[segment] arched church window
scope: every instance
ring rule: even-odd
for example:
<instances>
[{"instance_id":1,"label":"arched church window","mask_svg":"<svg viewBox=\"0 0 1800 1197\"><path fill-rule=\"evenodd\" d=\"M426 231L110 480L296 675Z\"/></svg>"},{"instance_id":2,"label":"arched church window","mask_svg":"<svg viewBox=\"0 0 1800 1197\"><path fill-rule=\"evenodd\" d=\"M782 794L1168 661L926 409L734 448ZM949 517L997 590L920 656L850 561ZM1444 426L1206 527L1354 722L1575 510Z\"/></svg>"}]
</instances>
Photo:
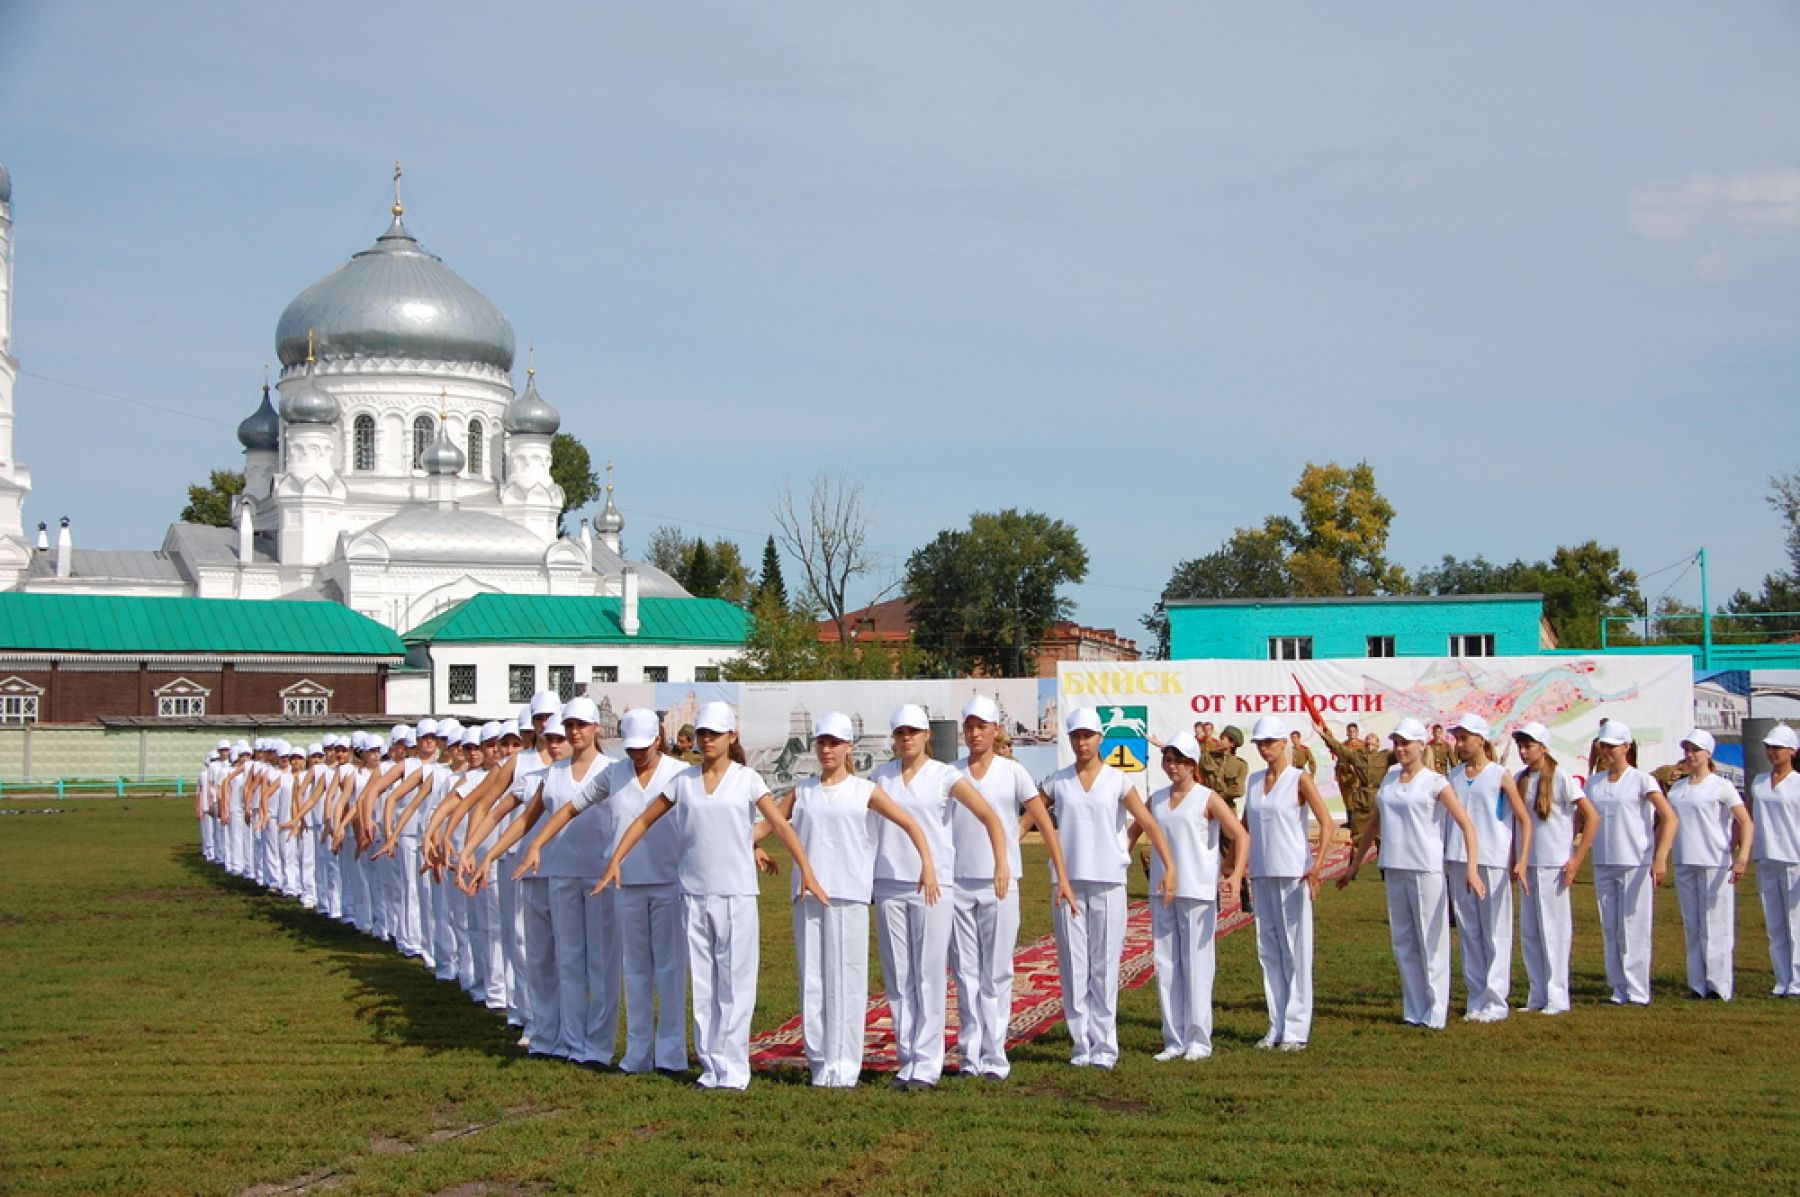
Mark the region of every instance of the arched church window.
<instances>
[{"instance_id":1,"label":"arched church window","mask_svg":"<svg viewBox=\"0 0 1800 1197\"><path fill-rule=\"evenodd\" d=\"M361 414L356 417L353 426L353 469L359 472L367 472L375 469L375 422L371 415Z\"/></svg>"},{"instance_id":2,"label":"arched church window","mask_svg":"<svg viewBox=\"0 0 1800 1197\"><path fill-rule=\"evenodd\" d=\"M423 468L422 462L423 454L435 438L435 429L434 422L430 416L422 414L416 417L412 425L412 444L411 467L416 470Z\"/></svg>"},{"instance_id":3,"label":"arched church window","mask_svg":"<svg viewBox=\"0 0 1800 1197\"><path fill-rule=\"evenodd\" d=\"M469 425L467 437L467 467L470 474L477 477L482 476L484 463L483 454L483 444L484 428L480 419L472 419Z\"/></svg>"}]
</instances>

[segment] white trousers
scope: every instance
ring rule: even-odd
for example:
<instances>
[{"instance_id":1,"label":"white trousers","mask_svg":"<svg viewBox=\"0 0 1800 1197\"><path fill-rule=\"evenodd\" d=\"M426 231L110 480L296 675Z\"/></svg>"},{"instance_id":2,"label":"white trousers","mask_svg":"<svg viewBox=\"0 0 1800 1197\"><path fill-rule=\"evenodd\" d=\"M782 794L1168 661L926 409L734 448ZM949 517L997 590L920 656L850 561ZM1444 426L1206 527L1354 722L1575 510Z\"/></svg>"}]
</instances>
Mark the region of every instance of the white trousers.
<instances>
[{"instance_id":1,"label":"white trousers","mask_svg":"<svg viewBox=\"0 0 1800 1197\"><path fill-rule=\"evenodd\" d=\"M884 985L892 1016L900 1080L935 1084L941 1076L944 1054L948 953L952 919L951 903L942 900L929 906L913 882L877 881L875 896L875 912Z\"/></svg>"},{"instance_id":2,"label":"white trousers","mask_svg":"<svg viewBox=\"0 0 1800 1197\"><path fill-rule=\"evenodd\" d=\"M418 874L420 863L420 844L418 840L401 837L396 842L396 849L387 869L388 901L392 919L396 948L405 955L420 956L425 951L420 905L420 891L414 879Z\"/></svg>"},{"instance_id":3,"label":"white trousers","mask_svg":"<svg viewBox=\"0 0 1800 1197\"><path fill-rule=\"evenodd\" d=\"M375 908L376 933L386 939L398 943L404 922L403 889L401 883L401 861L398 848L395 853L370 862L371 889ZM386 846L384 841L370 851L377 851Z\"/></svg>"},{"instance_id":4,"label":"white trousers","mask_svg":"<svg viewBox=\"0 0 1800 1197\"><path fill-rule=\"evenodd\" d=\"M436 978L447 981L458 981L457 941L453 899L460 896L453 883L448 877L440 880L430 873L425 873L425 879L431 888L432 917L434 926L433 953Z\"/></svg>"},{"instance_id":5,"label":"white trousers","mask_svg":"<svg viewBox=\"0 0 1800 1197\"><path fill-rule=\"evenodd\" d=\"M299 897L302 891L301 862L298 841L284 832L277 831L277 853L281 863L282 891L290 896Z\"/></svg>"},{"instance_id":6,"label":"white trousers","mask_svg":"<svg viewBox=\"0 0 1800 1197\"><path fill-rule=\"evenodd\" d=\"M353 836L347 833L339 858L345 893L345 914L356 929L366 934L372 931L373 904L366 860L356 854Z\"/></svg>"},{"instance_id":7,"label":"white trousers","mask_svg":"<svg viewBox=\"0 0 1800 1197\"><path fill-rule=\"evenodd\" d=\"M1202 1048L1210 1056L1212 1045L1213 1001L1217 900L1178 898L1167 907L1154 894L1150 903L1155 973L1161 1010L1164 1048L1186 1051Z\"/></svg>"},{"instance_id":8,"label":"white trousers","mask_svg":"<svg viewBox=\"0 0 1800 1197\"><path fill-rule=\"evenodd\" d=\"M1730 881L1730 866L1675 866L1675 882L1684 928L1688 986L1701 998L1713 994L1727 1001L1733 997L1736 902L1736 888Z\"/></svg>"},{"instance_id":9,"label":"white trousers","mask_svg":"<svg viewBox=\"0 0 1800 1197\"><path fill-rule=\"evenodd\" d=\"M1443 871L1386 868L1384 875L1391 943L1401 983L1404 1022L1434 1029L1445 1028L1450 995L1449 908L1446 896L1446 878Z\"/></svg>"},{"instance_id":10,"label":"white trousers","mask_svg":"<svg viewBox=\"0 0 1800 1197\"><path fill-rule=\"evenodd\" d=\"M342 901L342 878L337 856L321 832L316 829L309 833L314 838L315 864L320 893L319 908L333 918L341 917Z\"/></svg>"},{"instance_id":11,"label":"white trousers","mask_svg":"<svg viewBox=\"0 0 1800 1197\"><path fill-rule=\"evenodd\" d=\"M502 934L502 949L505 960L506 1004L509 1025L523 1027L526 1021L527 993L523 931L524 923L519 882L511 880L511 874L517 866L517 861L503 857L497 862L495 883Z\"/></svg>"},{"instance_id":12,"label":"white trousers","mask_svg":"<svg viewBox=\"0 0 1800 1197\"><path fill-rule=\"evenodd\" d=\"M1649 865L1611 866L1597 864L1594 868L1596 894L1603 941L1606 973L1614 1003L1648 1004L1651 999L1650 978L1653 896Z\"/></svg>"},{"instance_id":13,"label":"white trousers","mask_svg":"<svg viewBox=\"0 0 1800 1197\"><path fill-rule=\"evenodd\" d=\"M687 958L679 886L673 883L630 885L612 891L615 924L622 947L627 1041L620 1068L627 1073L685 1070L687 1063L685 1008ZM866 994L867 918L865 912L863 936L864 988Z\"/></svg>"},{"instance_id":14,"label":"white trousers","mask_svg":"<svg viewBox=\"0 0 1800 1197\"><path fill-rule=\"evenodd\" d=\"M612 890L597 897L588 896L599 877L553 877L549 878L549 898L559 1011L560 1053L576 1061L609 1064L613 1059L617 1035L622 962L613 916Z\"/></svg>"},{"instance_id":15,"label":"white trousers","mask_svg":"<svg viewBox=\"0 0 1800 1197\"><path fill-rule=\"evenodd\" d=\"M952 932L950 960L956 982L960 1025L959 1037L964 1073L1004 1077L1011 1073L1005 1046L1010 1025L1014 972L1013 960L1020 927L1019 897L1016 880L1004 900L996 898L992 882L957 881L952 896Z\"/></svg>"},{"instance_id":16,"label":"white trousers","mask_svg":"<svg viewBox=\"0 0 1800 1197\"><path fill-rule=\"evenodd\" d=\"M1468 883L1465 862L1447 861L1443 869L1455 912L1456 930L1462 952L1462 968L1467 990L1466 1013L1504 1018L1509 1010L1512 975L1513 902L1508 870L1499 866L1477 866L1488 896L1479 899Z\"/></svg>"},{"instance_id":17,"label":"white trousers","mask_svg":"<svg viewBox=\"0 0 1800 1197\"><path fill-rule=\"evenodd\" d=\"M1759 893L1765 918L1774 983L1773 996L1800 997L1800 962L1796 962L1796 948L1800 943L1800 864L1763 860L1756 863Z\"/></svg>"},{"instance_id":18,"label":"white trousers","mask_svg":"<svg viewBox=\"0 0 1800 1197\"><path fill-rule=\"evenodd\" d=\"M853 1088L859 1081L864 1056L868 982L869 903L834 899L827 907L811 896L804 896L793 905L793 922L800 982L804 1049L814 1086Z\"/></svg>"},{"instance_id":19,"label":"white trousers","mask_svg":"<svg viewBox=\"0 0 1800 1197\"><path fill-rule=\"evenodd\" d=\"M1569 888L1563 884L1562 869L1557 866L1535 866L1530 869L1531 892L1519 896L1519 924L1521 947L1530 988L1525 1008L1553 1015L1569 1010L1569 975L1572 944L1572 907Z\"/></svg>"},{"instance_id":20,"label":"white trousers","mask_svg":"<svg viewBox=\"0 0 1800 1197\"><path fill-rule=\"evenodd\" d=\"M682 895L694 1011L694 1046L702 1071L697 1083L704 1088L746 1089L749 1083L749 1037L755 1001L760 949L759 915L756 896Z\"/></svg>"},{"instance_id":21,"label":"white trousers","mask_svg":"<svg viewBox=\"0 0 1800 1197\"><path fill-rule=\"evenodd\" d=\"M436 887L429 873L421 871L423 856L421 838L402 838L400 854L407 856L406 881L413 891L412 900L418 922L419 958L429 967L435 968L437 936L437 904Z\"/></svg>"},{"instance_id":22,"label":"white trousers","mask_svg":"<svg viewBox=\"0 0 1800 1197\"><path fill-rule=\"evenodd\" d=\"M506 1010L507 966L504 939L507 930L502 921L498 890L494 874L497 865L489 870L484 886L471 898L472 928L479 928L478 934L472 930L472 949L476 958L476 991L471 995L493 1010Z\"/></svg>"},{"instance_id":23,"label":"white trousers","mask_svg":"<svg viewBox=\"0 0 1800 1197\"><path fill-rule=\"evenodd\" d=\"M316 833L303 826L297 833L293 841L299 882L299 896L303 906L308 909L316 908L318 900L318 855L316 847Z\"/></svg>"},{"instance_id":24,"label":"white trousers","mask_svg":"<svg viewBox=\"0 0 1800 1197\"><path fill-rule=\"evenodd\" d=\"M1065 1016L1072 1043L1071 1062L1077 1065L1114 1066L1118 1058L1117 1023L1117 999L1126 922L1126 896L1124 884L1075 881L1070 884L1077 902L1074 915L1065 906L1055 905L1053 919Z\"/></svg>"},{"instance_id":25,"label":"white trousers","mask_svg":"<svg viewBox=\"0 0 1800 1197\"><path fill-rule=\"evenodd\" d=\"M472 994L475 988L474 959L470 945L471 923L470 903L467 897L455 884L451 873L447 872L441 886L444 892L448 926L452 946L450 958L453 978L464 991Z\"/></svg>"},{"instance_id":26,"label":"white trousers","mask_svg":"<svg viewBox=\"0 0 1800 1197\"><path fill-rule=\"evenodd\" d=\"M1269 1038L1276 1043L1308 1043L1313 1010L1313 902L1304 877L1256 877L1252 879L1256 897L1254 915L1257 924L1258 954L1264 977L1265 996L1270 1019Z\"/></svg>"},{"instance_id":27,"label":"white trousers","mask_svg":"<svg viewBox=\"0 0 1800 1197\"><path fill-rule=\"evenodd\" d=\"M203 859L210 860L214 859L214 821L210 815L201 815L199 819L199 825L200 845Z\"/></svg>"},{"instance_id":28,"label":"white trousers","mask_svg":"<svg viewBox=\"0 0 1800 1197\"><path fill-rule=\"evenodd\" d=\"M529 876L520 881L520 904L524 927L524 956L526 968L527 1008L526 1037L533 1054L557 1054L561 1049L560 1005L557 995L557 974L548 880L540 876Z\"/></svg>"}]
</instances>

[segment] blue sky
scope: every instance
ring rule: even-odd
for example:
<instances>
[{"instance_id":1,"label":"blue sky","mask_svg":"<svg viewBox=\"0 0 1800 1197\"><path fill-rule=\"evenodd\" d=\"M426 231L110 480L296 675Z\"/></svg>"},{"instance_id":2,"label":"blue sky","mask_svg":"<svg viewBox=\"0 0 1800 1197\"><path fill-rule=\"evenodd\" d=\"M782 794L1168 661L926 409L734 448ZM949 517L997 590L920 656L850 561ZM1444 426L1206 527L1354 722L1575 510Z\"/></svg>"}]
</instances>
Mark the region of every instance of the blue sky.
<instances>
[{"instance_id":1,"label":"blue sky","mask_svg":"<svg viewBox=\"0 0 1800 1197\"><path fill-rule=\"evenodd\" d=\"M1597 536L1646 574L1708 547L1715 600L1782 564L1780 526L1762 502L1769 474L1793 467L1800 337L1800 7L1788 3L1406 4L464 4L0 4L0 159L13 171L17 228L18 455L34 469L29 521L71 516L84 547L155 547L193 480L242 461L231 429L253 407L281 309L383 228L393 160L404 161L408 227L499 305L538 354L541 389L600 461L615 459L630 549L668 521L760 551L776 488L831 468L865 483L875 542L896 573L911 550L980 509L1035 507L1077 526L1093 558L1089 582L1071 590L1084 621L1132 633L1175 563L1280 510L1305 461L1368 459L1398 512L1389 551L1410 568L1450 553L1508 559ZM1699 598L1691 570L1672 593Z\"/></svg>"}]
</instances>

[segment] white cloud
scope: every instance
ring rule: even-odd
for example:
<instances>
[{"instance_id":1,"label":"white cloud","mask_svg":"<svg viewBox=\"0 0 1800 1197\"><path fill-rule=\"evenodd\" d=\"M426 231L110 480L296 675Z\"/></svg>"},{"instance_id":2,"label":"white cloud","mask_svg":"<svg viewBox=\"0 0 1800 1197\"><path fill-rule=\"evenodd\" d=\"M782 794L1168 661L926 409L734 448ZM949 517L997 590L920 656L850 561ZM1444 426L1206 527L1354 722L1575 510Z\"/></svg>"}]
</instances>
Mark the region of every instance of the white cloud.
<instances>
[{"instance_id":1,"label":"white cloud","mask_svg":"<svg viewBox=\"0 0 1800 1197\"><path fill-rule=\"evenodd\" d=\"M1678 181L1649 184L1634 191L1629 199L1627 219L1634 234L1654 242L1690 241L1724 233L1782 237L1800 235L1800 167L1763 173L1730 175L1695 174Z\"/></svg>"}]
</instances>

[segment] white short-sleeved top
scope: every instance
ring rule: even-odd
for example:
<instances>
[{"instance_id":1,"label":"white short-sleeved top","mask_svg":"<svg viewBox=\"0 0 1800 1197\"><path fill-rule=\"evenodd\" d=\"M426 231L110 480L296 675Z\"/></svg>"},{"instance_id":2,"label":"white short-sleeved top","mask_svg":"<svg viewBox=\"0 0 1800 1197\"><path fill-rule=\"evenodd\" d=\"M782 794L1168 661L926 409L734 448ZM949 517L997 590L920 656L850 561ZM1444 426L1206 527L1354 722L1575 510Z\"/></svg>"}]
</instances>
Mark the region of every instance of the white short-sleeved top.
<instances>
[{"instance_id":1,"label":"white short-sleeved top","mask_svg":"<svg viewBox=\"0 0 1800 1197\"><path fill-rule=\"evenodd\" d=\"M1667 796L1678 817L1677 831L1671 854L1675 865L1718 867L1729 864L1731 856L1730 842L1734 808L1744 805L1742 798L1730 783L1715 772L1701 779L1682 778L1672 785Z\"/></svg>"},{"instance_id":2,"label":"white short-sleeved top","mask_svg":"<svg viewBox=\"0 0 1800 1197\"><path fill-rule=\"evenodd\" d=\"M754 896L758 891L752 840L758 802L770 792L756 771L732 762L712 793L707 792L701 766L688 766L670 780L662 794L674 804L668 818L674 818L681 837L679 879L684 893L695 896Z\"/></svg>"},{"instance_id":3,"label":"white short-sleeved top","mask_svg":"<svg viewBox=\"0 0 1800 1197\"><path fill-rule=\"evenodd\" d=\"M485 778L487 773L487 769L472 769L458 775L449 793L464 799L477 788ZM469 811L466 806L457 816L451 838L452 845L459 853L465 849L467 833L470 829Z\"/></svg>"},{"instance_id":4,"label":"white short-sleeved top","mask_svg":"<svg viewBox=\"0 0 1800 1197\"><path fill-rule=\"evenodd\" d=\"M1171 807L1171 786L1153 791L1147 804L1167 840L1176 867L1177 883L1176 897L1209 901L1217 901L1220 870L1220 829L1218 821L1208 816L1207 807L1215 792L1198 783ZM1150 888L1153 894L1160 893L1164 871L1160 855L1152 851L1150 855Z\"/></svg>"},{"instance_id":5,"label":"white short-sleeved top","mask_svg":"<svg viewBox=\"0 0 1800 1197\"><path fill-rule=\"evenodd\" d=\"M892 825L868 808L875 786L874 781L853 775L830 787L813 778L803 781L795 788L792 824L822 886L832 899L864 903L872 901L879 828ZM797 899L800 893L799 870L793 870L792 891Z\"/></svg>"},{"instance_id":6,"label":"white short-sleeved top","mask_svg":"<svg viewBox=\"0 0 1800 1197\"><path fill-rule=\"evenodd\" d=\"M1648 800L1648 794L1661 791L1658 783L1646 771L1629 766L1615 782L1605 770L1589 777L1585 793L1601 818L1592 853L1595 864L1603 866L1644 866L1651 862L1655 808Z\"/></svg>"},{"instance_id":7,"label":"white short-sleeved top","mask_svg":"<svg viewBox=\"0 0 1800 1197\"><path fill-rule=\"evenodd\" d=\"M308 807L302 819L302 826L310 830L316 830L322 825L323 793L326 777L329 771L323 763L308 768L304 777L309 788L307 792Z\"/></svg>"},{"instance_id":8,"label":"white short-sleeved top","mask_svg":"<svg viewBox=\"0 0 1800 1197\"><path fill-rule=\"evenodd\" d=\"M1477 864L1486 867L1511 868L1515 825L1514 813L1504 793L1503 784L1506 773L1502 766L1490 761L1473 779L1469 777L1466 767L1459 766L1451 770L1448 781L1467 813L1476 834ZM1463 863L1470 859L1461 829L1452 821L1446 819L1443 840L1444 859L1451 862Z\"/></svg>"},{"instance_id":9,"label":"white short-sleeved top","mask_svg":"<svg viewBox=\"0 0 1800 1197\"><path fill-rule=\"evenodd\" d=\"M1126 847L1129 818L1123 796L1133 788L1128 776L1113 766L1102 765L1090 787L1083 786L1074 765L1059 769L1046 778L1041 789L1052 805L1070 881L1120 885L1125 883L1130 858Z\"/></svg>"},{"instance_id":10,"label":"white short-sleeved top","mask_svg":"<svg viewBox=\"0 0 1800 1197\"><path fill-rule=\"evenodd\" d=\"M1249 778L1246 786L1244 823L1251 839L1251 857L1249 871L1251 878L1298 878L1306 875L1312 869L1312 852L1307 833L1310 821L1310 810L1300 797L1300 780L1305 771L1289 766L1276 778L1272 790L1265 792L1268 771L1259 771Z\"/></svg>"},{"instance_id":11,"label":"white short-sleeved top","mask_svg":"<svg viewBox=\"0 0 1800 1197\"><path fill-rule=\"evenodd\" d=\"M952 838L950 807L956 804L950 790L961 776L947 764L927 758L920 763L910 782L905 779L901 762L895 759L876 767L869 780L919 823L932 854L936 880L942 887L953 884L956 851ZM920 882L922 862L909 836L899 826L882 819L877 834L874 877L879 881Z\"/></svg>"},{"instance_id":12,"label":"white short-sleeved top","mask_svg":"<svg viewBox=\"0 0 1800 1197\"><path fill-rule=\"evenodd\" d=\"M999 819L1007 846L1010 875L1016 879L1021 874L1022 862L1019 840L1020 815L1025 805L1036 796L1037 788L1027 769L1016 760L995 754L984 775L978 779L969 771L969 759L963 756L953 766L959 776L969 781L982 795ZM993 850L987 829L974 815L958 803L953 805L951 814L956 882L972 887L991 886L994 872Z\"/></svg>"},{"instance_id":13,"label":"white short-sleeved top","mask_svg":"<svg viewBox=\"0 0 1800 1197\"><path fill-rule=\"evenodd\" d=\"M1421 768L1410 781L1404 780L1400 767L1388 769L1374 799L1380 822L1380 844L1379 859L1381 867L1426 872L1442 872L1449 838L1454 838L1461 847L1461 835L1439 798L1450 781L1433 770Z\"/></svg>"},{"instance_id":14,"label":"white short-sleeved top","mask_svg":"<svg viewBox=\"0 0 1800 1197\"><path fill-rule=\"evenodd\" d=\"M1539 775L1535 770L1524 773L1524 780L1517 783L1529 817L1534 820L1529 862L1532 867L1562 867L1571 859L1574 849L1573 820L1577 802L1581 795L1571 775L1560 769L1555 773L1549 815L1538 819L1536 799Z\"/></svg>"},{"instance_id":15,"label":"white short-sleeved top","mask_svg":"<svg viewBox=\"0 0 1800 1197\"><path fill-rule=\"evenodd\" d=\"M629 827L650 804L654 795L660 795L672 780L688 766L674 757L662 754L648 784L641 784L634 764L625 758L590 776L572 803L579 811L602 802L610 810L611 834L606 850L608 859L615 852ZM628 886L671 884L678 881L681 849L679 832L673 819L666 817L656 822L621 863L621 884Z\"/></svg>"},{"instance_id":16,"label":"white short-sleeved top","mask_svg":"<svg viewBox=\"0 0 1800 1197\"><path fill-rule=\"evenodd\" d=\"M271 828L277 823L285 823L292 817L294 781L294 773L283 771L277 780L275 792L270 803L272 814Z\"/></svg>"},{"instance_id":17,"label":"white short-sleeved top","mask_svg":"<svg viewBox=\"0 0 1800 1197\"><path fill-rule=\"evenodd\" d=\"M1777 863L1800 863L1800 770L1788 774L1778 786L1772 782L1772 772L1756 775L1752 785L1754 834L1753 847L1755 860Z\"/></svg>"},{"instance_id":18,"label":"white short-sleeved top","mask_svg":"<svg viewBox=\"0 0 1800 1197\"><path fill-rule=\"evenodd\" d=\"M545 877L591 877L597 880L604 871L610 858L613 841L612 811L605 803L582 810L541 850L539 874ZM572 805L585 787L612 766L613 762L603 755L596 755L582 775L577 777L571 760L558 761L542 773L543 820L547 820L563 807Z\"/></svg>"}]
</instances>

